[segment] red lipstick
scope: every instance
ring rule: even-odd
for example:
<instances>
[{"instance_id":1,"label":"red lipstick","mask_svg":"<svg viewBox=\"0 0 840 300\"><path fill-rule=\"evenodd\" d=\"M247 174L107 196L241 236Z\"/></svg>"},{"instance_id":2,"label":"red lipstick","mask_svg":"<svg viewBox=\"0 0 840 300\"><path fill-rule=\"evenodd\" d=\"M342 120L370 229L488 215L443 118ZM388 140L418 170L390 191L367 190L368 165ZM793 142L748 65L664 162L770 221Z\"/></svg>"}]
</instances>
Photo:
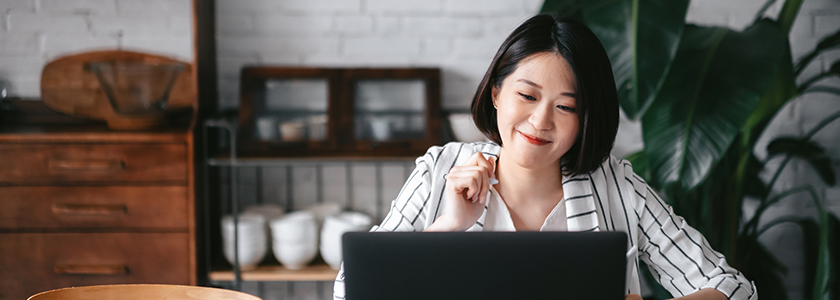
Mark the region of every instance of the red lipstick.
<instances>
[{"instance_id":1,"label":"red lipstick","mask_svg":"<svg viewBox=\"0 0 840 300\"><path fill-rule=\"evenodd\" d=\"M519 132L527 142L528 142L535 145L545 145L551 143L551 141L528 135L521 132Z\"/></svg>"}]
</instances>

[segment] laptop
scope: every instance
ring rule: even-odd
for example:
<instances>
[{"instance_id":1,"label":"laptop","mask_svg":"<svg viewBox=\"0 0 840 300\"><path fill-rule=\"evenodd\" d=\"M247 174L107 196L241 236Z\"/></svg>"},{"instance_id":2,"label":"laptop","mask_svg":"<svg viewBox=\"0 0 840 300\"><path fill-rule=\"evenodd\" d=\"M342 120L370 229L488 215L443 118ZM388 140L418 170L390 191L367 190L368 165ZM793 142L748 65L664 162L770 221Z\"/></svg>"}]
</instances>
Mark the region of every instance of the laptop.
<instances>
[{"instance_id":1,"label":"laptop","mask_svg":"<svg viewBox=\"0 0 840 300\"><path fill-rule=\"evenodd\" d=\"M363 232L349 232L343 235L343 253L345 272L345 295L347 300L408 299L585 299L622 300L625 295L625 255L627 244L627 234L620 232Z\"/></svg>"}]
</instances>

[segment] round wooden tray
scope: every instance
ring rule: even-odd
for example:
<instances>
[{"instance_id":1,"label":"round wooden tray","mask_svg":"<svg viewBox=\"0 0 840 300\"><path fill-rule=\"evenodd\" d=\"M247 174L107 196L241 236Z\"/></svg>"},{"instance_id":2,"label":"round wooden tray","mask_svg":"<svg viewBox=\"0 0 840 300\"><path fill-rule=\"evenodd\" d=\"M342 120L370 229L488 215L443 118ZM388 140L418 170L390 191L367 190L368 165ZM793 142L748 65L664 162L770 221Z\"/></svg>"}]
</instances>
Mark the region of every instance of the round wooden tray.
<instances>
[{"instance_id":1,"label":"round wooden tray","mask_svg":"<svg viewBox=\"0 0 840 300\"><path fill-rule=\"evenodd\" d=\"M195 101L196 93L193 82L193 69L191 64L162 56L128 51L96 51L60 57L50 62L44 67L41 77L41 96L45 105L58 112L78 117L96 120L102 120L108 123L109 128L125 130L137 130L153 128L166 121L164 117L150 118L135 118L118 114L114 112L96 76L89 68L90 63L96 61L138 61L152 64L159 63L179 62L185 65L184 69L177 78L171 91L166 111L170 112L192 107Z\"/></svg>"}]
</instances>

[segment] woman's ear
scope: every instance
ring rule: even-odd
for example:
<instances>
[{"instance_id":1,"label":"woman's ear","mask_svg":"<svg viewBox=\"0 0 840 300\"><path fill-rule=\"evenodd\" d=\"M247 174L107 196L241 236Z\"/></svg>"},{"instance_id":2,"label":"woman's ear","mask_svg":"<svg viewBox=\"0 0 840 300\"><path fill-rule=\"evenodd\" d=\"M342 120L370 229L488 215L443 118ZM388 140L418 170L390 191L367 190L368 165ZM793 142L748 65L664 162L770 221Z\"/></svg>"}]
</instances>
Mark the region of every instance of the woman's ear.
<instances>
[{"instance_id":1,"label":"woman's ear","mask_svg":"<svg viewBox=\"0 0 840 300\"><path fill-rule=\"evenodd\" d=\"M497 108L497 100L499 92L499 88L495 86L492 86L491 89L491 98L494 108L498 109Z\"/></svg>"}]
</instances>

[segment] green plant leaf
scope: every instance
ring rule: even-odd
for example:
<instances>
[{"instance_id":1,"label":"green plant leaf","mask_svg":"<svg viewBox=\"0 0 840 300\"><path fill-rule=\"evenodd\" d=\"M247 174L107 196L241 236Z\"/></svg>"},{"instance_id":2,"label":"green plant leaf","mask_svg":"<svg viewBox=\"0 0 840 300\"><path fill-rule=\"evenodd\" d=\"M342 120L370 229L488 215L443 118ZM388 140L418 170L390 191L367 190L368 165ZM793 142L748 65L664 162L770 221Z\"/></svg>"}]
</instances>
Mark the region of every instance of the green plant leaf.
<instances>
[{"instance_id":1,"label":"green plant leaf","mask_svg":"<svg viewBox=\"0 0 840 300\"><path fill-rule=\"evenodd\" d=\"M738 254L734 260L740 263L735 267L741 271L748 279L754 281L761 299L766 300L787 300L787 293L783 279L783 275L788 272L787 268L755 238L742 238L737 242L741 243Z\"/></svg>"},{"instance_id":2,"label":"green plant leaf","mask_svg":"<svg viewBox=\"0 0 840 300\"><path fill-rule=\"evenodd\" d=\"M712 28L687 25L673 65L658 96L642 119L644 144L654 184L660 187L676 183L683 189L691 190L707 177L712 167L721 157L741 130L766 90L784 57L786 38L774 21L761 20L741 33L718 27Z\"/></svg>"},{"instance_id":3,"label":"green plant leaf","mask_svg":"<svg viewBox=\"0 0 840 300\"><path fill-rule=\"evenodd\" d=\"M786 35L789 34L791 28L801 7L802 0L786 0L781 10L777 19L777 22L779 22L783 31Z\"/></svg>"},{"instance_id":4,"label":"green plant leaf","mask_svg":"<svg viewBox=\"0 0 840 300\"><path fill-rule=\"evenodd\" d=\"M649 174L647 164L647 159L643 150L635 153L631 154L624 158L630 162L632 166L635 173L645 179L649 178Z\"/></svg>"},{"instance_id":5,"label":"green plant leaf","mask_svg":"<svg viewBox=\"0 0 840 300\"><path fill-rule=\"evenodd\" d=\"M689 0L619 0L577 1L545 0L542 12L551 11L577 18L586 24L596 35L605 48L611 62L621 107L629 119L638 119L653 101L661 86L677 50L684 26Z\"/></svg>"},{"instance_id":6,"label":"green plant leaf","mask_svg":"<svg viewBox=\"0 0 840 300\"><path fill-rule=\"evenodd\" d=\"M816 48L807 54L801 57L799 61L796 62L794 70L795 70L794 74L798 76L810 62L818 56L823 52L840 46L840 29L832 34L824 38L818 43Z\"/></svg>"},{"instance_id":7,"label":"green plant leaf","mask_svg":"<svg viewBox=\"0 0 840 300\"><path fill-rule=\"evenodd\" d=\"M779 66L772 79L771 83L762 96L756 108L750 116L744 126L742 139L741 141L742 147L752 149L757 139L772 117L791 99L797 95L796 77L793 73L792 57L790 49L789 42L786 42L784 48L784 58L779 62Z\"/></svg>"},{"instance_id":8,"label":"green plant leaf","mask_svg":"<svg viewBox=\"0 0 840 300\"><path fill-rule=\"evenodd\" d=\"M768 145L767 150L770 156L786 154L805 160L812 166L819 175L823 181L832 186L836 183L836 178L830 157L827 156L824 150L820 145L813 141L787 137L781 137L773 141Z\"/></svg>"}]
</instances>

